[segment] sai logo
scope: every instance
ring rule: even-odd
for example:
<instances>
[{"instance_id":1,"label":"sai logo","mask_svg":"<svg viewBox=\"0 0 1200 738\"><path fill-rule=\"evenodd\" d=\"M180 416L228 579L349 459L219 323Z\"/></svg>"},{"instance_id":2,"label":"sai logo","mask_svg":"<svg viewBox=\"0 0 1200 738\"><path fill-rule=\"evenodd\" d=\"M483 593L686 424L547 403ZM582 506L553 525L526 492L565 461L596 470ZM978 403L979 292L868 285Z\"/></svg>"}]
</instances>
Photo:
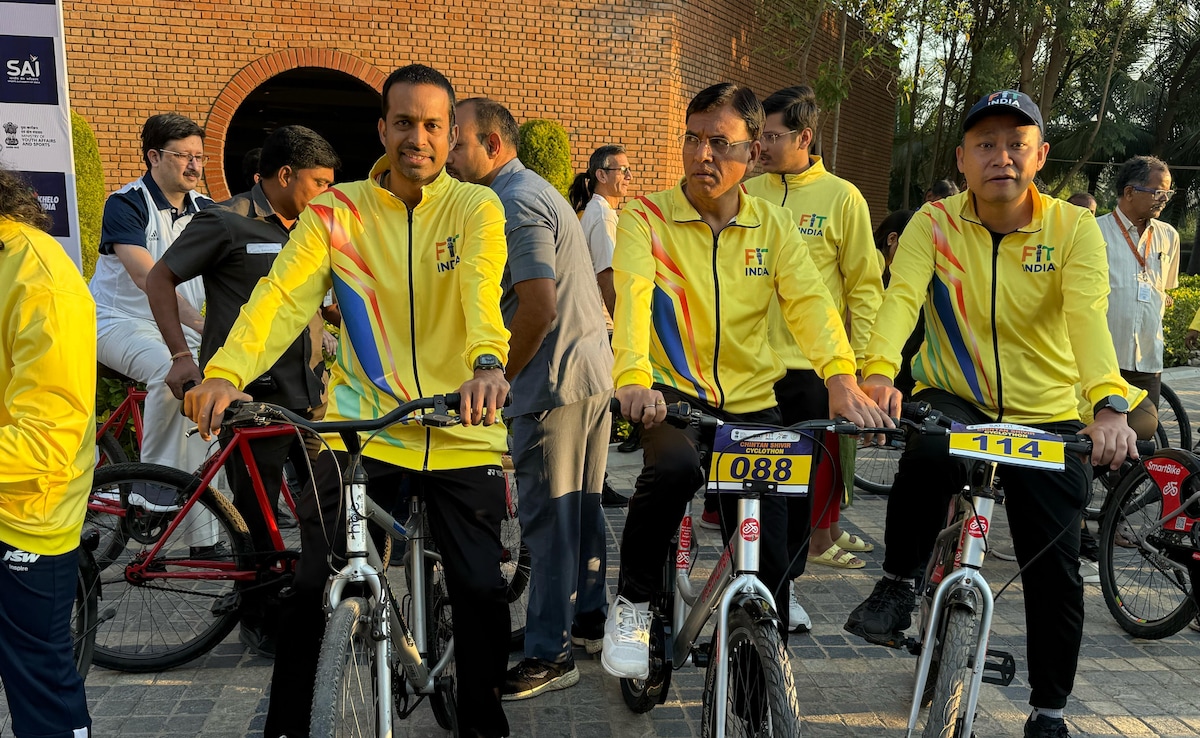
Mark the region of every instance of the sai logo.
<instances>
[{"instance_id":1,"label":"sai logo","mask_svg":"<svg viewBox=\"0 0 1200 738\"><path fill-rule=\"evenodd\" d=\"M824 224L827 220L827 216L816 214L804 214L799 217L798 229L803 235L820 236L824 236Z\"/></svg>"},{"instance_id":2,"label":"sai logo","mask_svg":"<svg viewBox=\"0 0 1200 738\"><path fill-rule=\"evenodd\" d=\"M27 60L15 59L8 60L6 64L6 73L10 81L21 83L37 83L41 75L41 65L37 56L30 54Z\"/></svg>"},{"instance_id":3,"label":"sai logo","mask_svg":"<svg viewBox=\"0 0 1200 738\"><path fill-rule=\"evenodd\" d=\"M4 71L0 78L0 102L56 105L58 101L58 88L55 58L54 38L45 37L31 37L0 35L0 48L3 52L0 61Z\"/></svg>"},{"instance_id":4,"label":"sai logo","mask_svg":"<svg viewBox=\"0 0 1200 738\"><path fill-rule=\"evenodd\" d=\"M1036 246L1026 245L1022 250L1022 263L1023 271L1031 273L1051 272L1057 270L1052 255L1056 248L1040 244Z\"/></svg>"},{"instance_id":5,"label":"sai logo","mask_svg":"<svg viewBox=\"0 0 1200 738\"><path fill-rule=\"evenodd\" d=\"M460 236L456 234L435 245L436 252L437 268L438 273L453 271L461 259L457 247L457 242Z\"/></svg>"},{"instance_id":6,"label":"sai logo","mask_svg":"<svg viewBox=\"0 0 1200 738\"><path fill-rule=\"evenodd\" d=\"M749 248L744 250L745 268L745 275L750 276L769 275L769 271L764 264L764 262L769 252L769 248Z\"/></svg>"}]
</instances>

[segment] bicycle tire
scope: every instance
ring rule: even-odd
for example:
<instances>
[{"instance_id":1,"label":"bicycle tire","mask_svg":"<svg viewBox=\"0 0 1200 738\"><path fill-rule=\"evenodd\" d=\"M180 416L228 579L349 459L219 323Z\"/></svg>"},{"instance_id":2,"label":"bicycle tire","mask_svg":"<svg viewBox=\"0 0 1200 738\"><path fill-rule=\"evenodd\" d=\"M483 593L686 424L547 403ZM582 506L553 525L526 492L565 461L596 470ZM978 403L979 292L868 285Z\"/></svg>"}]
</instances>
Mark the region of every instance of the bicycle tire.
<instances>
[{"instance_id":1,"label":"bicycle tire","mask_svg":"<svg viewBox=\"0 0 1200 738\"><path fill-rule=\"evenodd\" d=\"M951 606L948 610L945 630L937 647L940 653L939 665L932 699L922 738L956 738L956 730L963 710L966 689L972 677L971 663L976 647L974 613L962 606Z\"/></svg>"},{"instance_id":2,"label":"bicycle tire","mask_svg":"<svg viewBox=\"0 0 1200 738\"><path fill-rule=\"evenodd\" d=\"M238 622L239 614L234 596L240 585L232 579L140 579L130 565L142 562L153 543L142 546L128 545L101 573L101 585L106 605L113 610L112 622L97 635L93 662L107 668L130 672L159 671L178 666L200 656L222 641ZM203 491L194 508L161 547L158 556L148 567L177 572L183 570L173 562L201 556L208 560L233 563L236 570L252 569L249 554L251 543L245 523L230 501L211 487ZM95 472L94 488L114 485L122 488L122 499L127 499L129 486L149 483L173 490L181 502L189 497L198 478L179 470L154 464L133 463L103 467ZM153 516L130 505L125 525ZM145 523L152 530L165 529L166 522L151 519ZM192 546L217 546L215 550L193 555ZM218 612L212 611L222 597L227 605ZM203 526L206 536L192 535ZM161 517L172 519L175 513L164 513Z\"/></svg>"},{"instance_id":3,"label":"bicycle tire","mask_svg":"<svg viewBox=\"0 0 1200 738\"><path fill-rule=\"evenodd\" d=\"M1192 434L1189 417L1183 404L1175 391L1165 383L1160 383L1160 395L1158 410L1160 423L1166 431L1169 441L1169 446L1188 450L1192 449ZM1177 441L1179 445L1173 445Z\"/></svg>"},{"instance_id":4,"label":"bicycle tire","mask_svg":"<svg viewBox=\"0 0 1200 738\"><path fill-rule=\"evenodd\" d=\"M310 721L310 738L333 738L374 737L377 731L378 697L376 675L376 644L371 635L370 613L367 601L362 598L352 597L341 601L327 623L318 660ZM393 688L402 688L398 683Z\"/></svg>"},{"instance_id":5,"label":"bicycle tire","mask_svg":"<svg viewBox=\"0 0 1200 738\"><path fill-rule=\"evenodd\" d=\"M890 494L903 446L897 447L883 447L875 446L859 447L856 452L854 476L855 485L866 492L884 495Z\"/></svg>"},{"instance_id":6,"label":"bicycle tire","mask_svg":"<svg viewBox=\"0 0 1200 738\"><path fill-rule=\"evenodd\" d=\"M99 574L92 555L81 546L79 550L79 571L75 599L72 607L71 626L71 634L76 668L82 678L86 678L93 660L99 615L98 607L99 597Z\"/></svg>"},{"instance_id":7,"label":"bicycle tire","mask_svg":"<svg viewBox=\"0 0 1200 738\"><path fill-rule=\"evenodd\" d=\"M756 620L742 607L729 612L729 633L723 640L718 632L714 634L714 645L723 641L729 646L723 654L718 646L707 666L703 696L701 735L706 738L716 735L717 720L723 713L726 727L725 735L731 738L756 738L770 736L799 736L801 729L800 711L788 654L775 623L769 620ZM714 702L717 668L721 657L729 661L727 704L718 709Z\"/></svg>"},{"instance_id":8,"label":"bicycle tire","mask_svg":"<svg viewBox=\"0 0 1200 738\"><path fill-rule=\"evenodd\" d=\"M128 544L129 535L124 524L124 516L112 513L105 510L95 510L89 508L85 514L84 530L95 529L99 536L98 545L93 555L96 564L100 571L107 569L119 556ZM120 505L123 514L127 509L129 489L127 485L123 496L121 480L112 478L106 473L103 477L99 475L99 469L111 468L117 464L110 464L98 469L89 496L89 503L103 502L105 507Z\"/></svg>"},{"instance_id":9,"label":"bicycle tire","mask_svg":"<svg viewBox=\"0 0 1200 738\"><path fill-rule=\"evenodd\" d=\"M110 429L97 438L97 468L111 464L126 463L130 462L128 455Z\"/></svg>"},{"instance_id":10,"label":"bicycle tire","mask_svg":"<svg viewBox=\"0 0 1200 738\"><path fill-rule=\"evenodd\" d=\"M506 482L509 486L509 494L510 502L507 506L505 518L501 522L500 534L502 547L501 572L506 584L506 597L509 605L510 625L510 652L523 649L526 626L528 598L528 585L531 572L531 558L529 550L523 542L518 514L518 497L515 482L511 473L506 473Z\"/></svg>"},{"instance_id":11,"label":"bicycle tire","mask_svg":"<svg viewBox=\"0 0 1200 738\"><path fill-rule=\"evenodd\" d=\"M1100 532L1100 584L1105 604L1119 626L1129 634L1143 639L1159 639L1181 631L1197 613L1188 575L1169 566L1166 556L1141 550L1135 531L1144 530L1162 516L1161 493L1143 466L1139 465L1124 479L1114 494L1102 521Z\"/></svg>"}]
</instances>

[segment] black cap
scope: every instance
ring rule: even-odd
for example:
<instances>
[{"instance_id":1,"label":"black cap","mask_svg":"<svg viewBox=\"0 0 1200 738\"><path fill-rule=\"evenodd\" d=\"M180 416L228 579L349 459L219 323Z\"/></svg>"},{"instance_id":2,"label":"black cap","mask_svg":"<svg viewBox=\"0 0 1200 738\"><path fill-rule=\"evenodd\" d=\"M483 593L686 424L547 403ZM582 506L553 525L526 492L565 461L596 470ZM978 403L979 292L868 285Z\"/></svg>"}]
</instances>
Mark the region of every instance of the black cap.
<instances>
[{"instance_id":1,"label":"black cap","mask_svg":"<svg viewBox=\"0 0 1200 738\"><path fill-rule=\"evenodd\" d=\"M985 117L1005 113L1015 115L1026 120L1032 125L1036 125L1040 130L1044 130L1043 119L1040 110L1030 97L1024 93L1013 90L1001 90L984 96L970 109L963 123L963 129L964 133Z\"/></svg>"}]
</instances>

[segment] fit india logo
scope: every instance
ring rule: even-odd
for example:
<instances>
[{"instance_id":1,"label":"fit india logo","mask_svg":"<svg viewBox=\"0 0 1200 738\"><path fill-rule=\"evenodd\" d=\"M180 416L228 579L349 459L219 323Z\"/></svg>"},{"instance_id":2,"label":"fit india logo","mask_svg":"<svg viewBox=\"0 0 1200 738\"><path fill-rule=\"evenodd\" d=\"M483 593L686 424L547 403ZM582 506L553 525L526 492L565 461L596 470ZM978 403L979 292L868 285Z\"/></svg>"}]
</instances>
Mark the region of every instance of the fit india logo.
<instances>
[{"instance_id":1,"label":"fit india logo","mask_svg":"<svg viewBox=\"0 0 1200 738\"><path fill-rule=\"evenodd\" d=\"M1028 245L1024 246L1022 252L1022 265L1023 271L1030 273L1056 272L1056 267L1053 261L1053 252L1057 249L1046 245L1040 244L1036 246Z\"/></svg>"},{"instance_id":2,"label":"fit india logo","mask_svg":"<svg viewBox=\"0 0 1200 738\"><path fill-rule=\"evenodd\" d=\"M438 274L454 270L461 258L458 252L457 243L460 235L456 235L448 237L443 241L436 243L435 248Z\"/></svg>"},{"instance_id":3,"label":"fit india logo","mask_svg":"<svg viewBox=\"0 0 1200 738\"><path fill-rule=\"evenodd\" d=\"M997 105L1006 105L1019 107L1020 103L1015 92L1006 90L994 93L988 96L988 106Z\"/></svg>"},{"instance_id":4,"label":"fit india logo","mask_svg":"<svg viewBox=\"0 0 1200 738\"><path fill-rule=\"evenodd\" d=\"M815 214L802 214L799 219L798 228L801 234L806 235L823 237L824 233L824 226L827 220L827 216L820 215Z\"/></svg>"},{"instance_id":5,"label":"fit india logo","mask_svg":"<svg viewBox=\"0 0 1200 738\"><path fill-rule=\"evenodd\" d=\"M3 123L3 128L5 135L5 145L11 147L16 147L20 145L20 141L17 137L18 128L17 124L10 122Z\"/></svg>"},{"instance_id":6,"label":"fit india logo","mask_svg":"<svg viewBox=\"0 0 1200 738\"><path fill-rule=\"evenodd\" d=\"M769 276L770 273L765 265L765 260L769 252L769 248L749 248L744 250L745 264L745 276Z\"/></svg>"}]
</instances>

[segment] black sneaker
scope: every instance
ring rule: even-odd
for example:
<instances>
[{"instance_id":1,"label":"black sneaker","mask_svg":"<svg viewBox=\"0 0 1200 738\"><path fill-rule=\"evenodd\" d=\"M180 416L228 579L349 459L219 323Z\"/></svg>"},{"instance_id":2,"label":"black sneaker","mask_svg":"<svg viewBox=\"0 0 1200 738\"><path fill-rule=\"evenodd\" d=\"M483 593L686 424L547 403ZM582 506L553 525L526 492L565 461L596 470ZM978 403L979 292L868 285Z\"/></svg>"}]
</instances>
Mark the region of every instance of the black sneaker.
<instances>
[{"instance_id":1,"label":"black sneaker","mask_svg":"<svg viewBox=\"0 0 1200 738\"><path fill-rule=\"evenodd\" d=\"M899 634L911 625L911 612L915 603L915 597L912 585L897 579L883 578L876 585L871 595L851 612L844 626L845 630L875 644L887 645L896 639Z\"/></svg>"},{"instance_id":2,"label":"black sneaker","mask_svg":"<svg viewBox=\"0 0 1200 738\"><path fill-rule=\"evenodd\" d=\"M626 507L629 503L629 498L619 493L605 480L602 490L602 507L607 508L617 508Z\"/></svg>"},{"instance_id":3,"label":"black sneaker","mask_svg":"<svg viewBox=\"0 0 1200 738\"><path fill-rule=\"evenodd\" d=\"M189 550L189 558L199 560L217 560L227 558L231 556L230 548L222 541L220 541L214 545L208 546L192 546Z\"/></svg>"},{"instance_id":4,"label":"black sneaker","mask_svg":"<svg viewBox=\"0 0 1200 738\"><path fill-rule=\"evenodd\" d=\"M294 529L298 528L298 522L288 509L284 508L280 508L274 512L277 527L281 530Z\"/></svg>"},{"instance_id":5,"label":"black sneaker","mask_svg":"<svg viewBox=\"0 0 1200 738\"><path fill-rule=\"evenodd\" d=\"M1024 724L1024 738L1071 738L1063 718L1054 718L1043 715L1039 715L1036 720L1030 719Z\"/></svg>"},{"instance_id":6,"label":"black sneaker","mask_svg":"<svg viewBox=\"0 0 1200 738\"><path fill-rule=\"evenodd\" d=\"M506 673L501 689L501 699L507 701L528 699L544 692L568 688L578 683L580 675L572 659L557 664L534 658L526 658Z\"/></svg>"},{"instance_id":7,"label":"black sneaker","mask_svg":"<svg viewBox=\"0 0 1200 738\"><path fill-rule=\"evenodd\" d=\"M275 659L276 645L274 635L266 633L262 630L243 623L240 627L239 639L247 648L252 653L267 659Z\"/></svg>"},{"instance_id":8,"label":"black sneaker","mask_svg":"<svg viewBox=\"0 0 1200 738\"><path fill-rule=\"evenodd\" d=\"M574 622L571 627L571 641L574 646L583 647L589 655L599 654L602 650L604 632L602 623L598 628L585 628Z\"/></svg>"},{"instance_id":9,"label":"black sneaker","mask_svg":"<svg viewBox=\"0 0 1200 738\"><path fill-rule=\"evenodd\" d=\"M148 512L163 513L169 513L177 511L182 507L182 493L174 488L147 482L137 482L132 485L128 499L130 504L142 508Z\"/></svg>"}]
</instances>

